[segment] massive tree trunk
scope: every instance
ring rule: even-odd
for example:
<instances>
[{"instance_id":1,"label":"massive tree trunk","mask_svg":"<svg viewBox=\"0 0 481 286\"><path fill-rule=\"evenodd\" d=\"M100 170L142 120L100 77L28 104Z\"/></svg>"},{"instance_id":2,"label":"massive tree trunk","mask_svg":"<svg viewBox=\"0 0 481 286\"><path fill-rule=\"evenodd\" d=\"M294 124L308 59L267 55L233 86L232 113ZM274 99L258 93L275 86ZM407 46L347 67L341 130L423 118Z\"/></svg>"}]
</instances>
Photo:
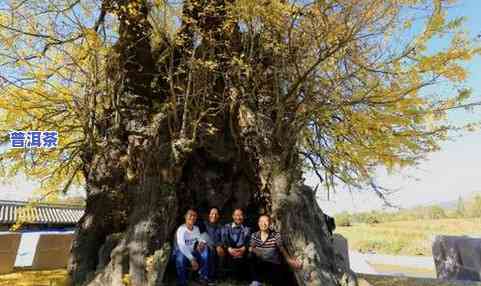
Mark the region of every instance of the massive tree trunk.
<instances>
[{"instance_id":1,"label":"massive tree trunk","mask_svg":"<svg viewBox=\"0 0 481 286\"><path fill-rule=\"evenodd\" d=\"M213 79L212 98L228 93L228 108L202 119L193 137L185 134L192 134L181 119L178 133L173 132L172 119L182 117L185 122L187 109L179 110L174 113L155 108L167 101L168 83L161 77L155 77L168 65L183 65L182 59L192 57L192 45L184 42L173 54L168 63L160 62L149 38L150 25L147 20L148 6L142 1L135 1L137 12L130 14L119 8L129 1L106 1L105 9L116 9L120 21L120 37L111 58L111 77L112 87L108 98L104 99L100 119L92 127L102 140L87 145L83 155L85 176L87 183L87 205L84 217L80 221L69 265L69 271L73 285L161 285L170 254L174 231L187 207L193 206L205 211L210 206L218 206L224 216L229 216L234 207L245 208L251 224L262 211L272 213L276 227L283 235L288 252L303 260L304 268L295 272L297 285L339 285L349 272L336 258L322 212L317 205L312 190L302 185L300 158L295 147L296 135L288 132L290 126L281 126L286 133L279 133L275 115L267 117L263 105L250 101L234 101L239 91L235 85L236 79ZM221 54L226 45L235 50L235 31L228 35L212 34L214 54ZM204 18L200 29L215 31L223 23L217 18ZM197 18L203 2L191 1L194 5L186 12ZM222 67L223 58L217 58L222 72L229 74L228 67ZM193 33L186 24L182 33L188 36ZM215 5L221 5L224 1L217 1ZM208 43L203 48L208 50Z\"/></svg>"}]
</instances>

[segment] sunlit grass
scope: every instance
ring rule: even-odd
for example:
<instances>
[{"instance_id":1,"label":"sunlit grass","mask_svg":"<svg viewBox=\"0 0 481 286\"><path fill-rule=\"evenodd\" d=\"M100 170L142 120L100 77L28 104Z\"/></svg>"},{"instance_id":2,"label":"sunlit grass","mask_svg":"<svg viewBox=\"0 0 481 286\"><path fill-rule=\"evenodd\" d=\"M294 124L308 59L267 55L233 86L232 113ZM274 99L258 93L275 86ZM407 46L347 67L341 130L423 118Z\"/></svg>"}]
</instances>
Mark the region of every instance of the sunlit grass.
<instances>
[{"instance_id":1,"label":"sunlit grass","mask_svg":"<svg viewBox=\"0 0 481 286\"><path fill-rule=\"evenodd\" d=\"M11 286L13 285L18 286L67 286L67 271L63 269L62 270L42 271L25 271L10 273L11 274L0 275L0 286Z\"/></svg>"},{"instance_id":2,"label":"sunlit grass","mask_svg":"<svg viewBox=\"0 0 481 286\"><path fill-rule=\"evenodd\" d=\"M430 220L403 221L373 224L357 224L350 227L338 227L336 231L348 239L349 248L355 250L363 252L373 251L377 253L399 255L421 255L432 256L431 250L432 240L435 235L460 235L481 236L481 218L473 218L471 219L452 219Z\"/></svg>"},{"instance_id":3,"label":"sunlit grass","mask_svg":"<svg viewBox=\"0 0 481 286\"><path fill-rule=\"evenodd\" d=\"M58 270L48 271L19 271L12 273L8 274L0 275L0 286L65 286L69 285L67 281L67 271L63 269ZM235 282L231 281L222 281L217 284L217 286L239 286L246 285L246 283ZM188 286L200 286L194 282L193 282ZM174 286L175 282L171 285Z\"/></svg>"}]
</instances>

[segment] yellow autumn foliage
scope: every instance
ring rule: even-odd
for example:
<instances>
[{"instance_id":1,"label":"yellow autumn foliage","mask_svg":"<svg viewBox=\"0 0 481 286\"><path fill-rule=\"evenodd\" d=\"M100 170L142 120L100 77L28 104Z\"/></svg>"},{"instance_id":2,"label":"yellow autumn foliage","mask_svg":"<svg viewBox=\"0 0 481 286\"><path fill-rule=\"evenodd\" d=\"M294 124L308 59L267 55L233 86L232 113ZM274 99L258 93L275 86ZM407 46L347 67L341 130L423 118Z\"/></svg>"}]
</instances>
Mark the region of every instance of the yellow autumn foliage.
<instances>
[{"instance_id":1,"label":"yellow autumn foliage","mask_svg":"<svg viewBox=\"0 0 481 286\"><path fill-rule=\"evenodd\" d=\"M243 53L230 58L230 66L244 77L246 82L264 82L267 73L271 73L275 88L272 108L278 115L279 125L286 117L298 136L298 145L308 164L322 173L328 186L334 186L337 180L356 186L369 180L376 166L384 165L391 169L414 164L427 153L437 150L441 141L447 138L450 127L445 121L446 111L469 101L469 91L462 86L469 76L463 63L481 53L479 42L469 37L464 30L462 18L450 19L448 6L457 1L425 0L385 0L261 1L237 0L229 6L226 13L230 19L221 29L232 31L235 23L242 34ZM118 22L114 16L123 13L134 19L143 0L133 0L108 12L103 19L99 18L102 1L51 0L48 5L42 0L21 1L6 0L0 11L0 133L2 142L7 143L10 130L57 130L60 140L58 148L46 150L0 149L0 171L2 176L11 177L20 172L42 182L42 194L55 193L74 184L82 184L81 155L86 140L101 140L98 135L89 133L101 97L108 94L106 79L107 67L118 32ZM182 15L172 1L157 0L152 2L150 21L153 28L150 36L154 48L166 42L172 46L182 46L186 40L177 34L181 22L197 25L195 21ZM441 82L458 88L460 94L446 94L441 91L433 95L422 91ZM214 73L221 63L206 59L197 59L191 66ZM447 37L448 46L436 51L428 49L430 41ZM259 56L271 57L273 70L262 70ZM164 108L177 108L176 96ZM262 91L262 87L249 95L256 99ZM180 85L177 90L185 91Z\"/></svg>"}]
</instances>

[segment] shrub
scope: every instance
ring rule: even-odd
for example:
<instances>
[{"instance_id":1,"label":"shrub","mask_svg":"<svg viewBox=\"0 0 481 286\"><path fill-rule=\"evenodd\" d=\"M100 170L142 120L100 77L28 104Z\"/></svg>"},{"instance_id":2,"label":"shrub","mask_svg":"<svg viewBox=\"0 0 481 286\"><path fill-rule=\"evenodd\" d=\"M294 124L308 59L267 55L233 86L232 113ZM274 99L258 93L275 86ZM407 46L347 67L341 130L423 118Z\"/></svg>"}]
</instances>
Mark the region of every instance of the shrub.
<instances>
[{"instance_id":1,"label":"shrub","mask_svg":"<svg viewBox=\"0 0 481 286\"><path fill-rule=\"evenodd\" d=\"M351 222L351 215L346 212L343 212L337 215L336 214L335 221L337 226L344 227L348 227L352 225Z\"/></svg>"},{"instance_id":2,"label":"shrub","mask_svg":"<svg viewBox=\"0 0 481 286\"><path fill-rule=\"evenodd\" d=\"M442 219L447 217L444 211L441 207L437 206L432 206L428 211L428 218L431 219Z\"/></svg>"},{"instance_id":3,"label":"shrub","mask_svg":"<svg viewBox=\"0 0 481 286\"><path fill-rule=\"evenodd\" d=\"M376 215L375 214L371 214L368 216L367 217L365 222L368 224L376 224L380 223L380 221Z\"/></svg>"}]
</instances>

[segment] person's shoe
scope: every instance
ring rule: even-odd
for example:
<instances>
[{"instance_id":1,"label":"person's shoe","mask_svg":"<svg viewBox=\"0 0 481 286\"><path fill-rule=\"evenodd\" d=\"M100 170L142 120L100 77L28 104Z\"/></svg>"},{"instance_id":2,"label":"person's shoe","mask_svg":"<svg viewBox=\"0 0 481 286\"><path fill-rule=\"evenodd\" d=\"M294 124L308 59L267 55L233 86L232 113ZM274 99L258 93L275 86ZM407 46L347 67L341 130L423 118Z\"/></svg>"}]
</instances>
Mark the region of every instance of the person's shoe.
<instances>
[{"instance_id":1,"label":"person's shoe","mask_svg":"<svg viewBox=\"0 0 481 286\"><path fill-rule=\"evenodd\" d=\"M262 284L260 282L256 281L252 281L250 285L248 286L262 286Z\"/></svg>"}]
</instances>

